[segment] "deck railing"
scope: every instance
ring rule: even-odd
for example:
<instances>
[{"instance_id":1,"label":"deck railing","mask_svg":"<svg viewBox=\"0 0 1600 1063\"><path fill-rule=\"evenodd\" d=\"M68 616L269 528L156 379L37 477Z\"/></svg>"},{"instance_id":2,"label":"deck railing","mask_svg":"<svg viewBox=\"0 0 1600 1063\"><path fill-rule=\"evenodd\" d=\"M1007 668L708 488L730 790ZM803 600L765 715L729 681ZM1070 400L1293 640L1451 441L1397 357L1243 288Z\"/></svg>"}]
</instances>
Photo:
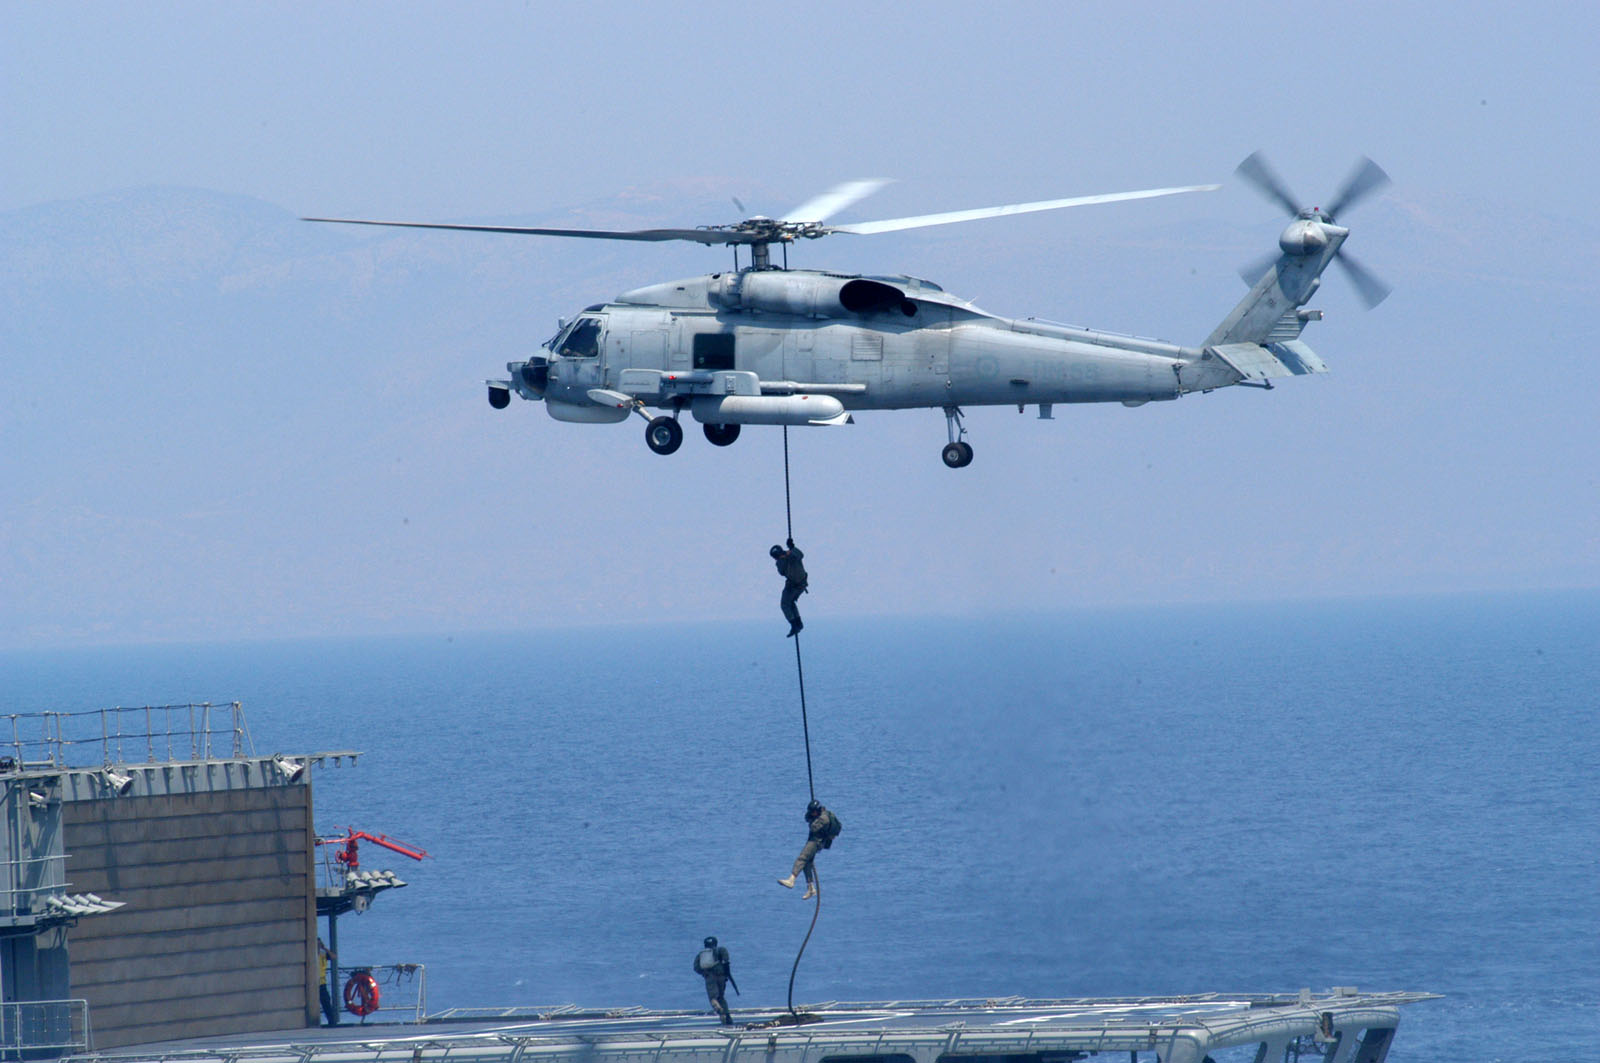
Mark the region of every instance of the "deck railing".
<instances>
[{"instance_id":1,"label":"deck railing","mask_svg":"<svg viewBox=\"0 0 1600 1063\"><path fill-rule=\"evenodd\" d=\"M240 701L221 703L206 702L156 706L122 707L76 712L43 712L0 716L0 773L28 770L236 758L255 755Z\"/></svg>"},{"instance_id":2,"label":"deck railing","mask_svg":"<svg viewBox=\"0 0 1600 1063\"><path fill-rule=\"evenodd\" d=\"M36 913L41 898L62 893L66 883L64 855L54 854L37 857L6 860L4 874L0 878L0 921L12 921Z\"/></svg>"},{"instance_id":3,"label":"deck railing","mask_svg":"<svg viewBox=\"0 0 1600 1063\"><path fill-rule=\"evenodd\" d=\"M92 1049L87 1001L82 999L0 1003L0 1059L9 1060L37 1059L55 1059L74 1053L86 1053Z\"/></svg>"},{"instance_id":4,"label":"deck railing","mask_svg":"<svg viewBox=\"0 0 1600 1063\"><path fill-rule=\"evenodd\" d=\"M341 996L333 1001L340 1010L340 1026L357 1026L369 1020L383 1023L404 1022L420 1023L426 1015L426 970L424 964L384 964L376 965L340 966L337 971ZM344 1010L343 989L346 979L363 972L371 975L378 986L378 1009L363 1018Z\"/></svg>"}]
</instances>

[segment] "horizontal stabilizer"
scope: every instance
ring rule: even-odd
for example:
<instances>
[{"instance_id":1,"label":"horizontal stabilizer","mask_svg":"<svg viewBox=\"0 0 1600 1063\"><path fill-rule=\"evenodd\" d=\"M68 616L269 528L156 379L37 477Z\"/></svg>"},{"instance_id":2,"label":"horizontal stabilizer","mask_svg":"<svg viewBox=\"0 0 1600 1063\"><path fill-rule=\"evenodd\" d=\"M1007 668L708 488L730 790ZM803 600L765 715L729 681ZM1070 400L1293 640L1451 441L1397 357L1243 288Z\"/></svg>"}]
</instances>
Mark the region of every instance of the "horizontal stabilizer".
<instances>
[{"instance_id":1,"label":"horizontal stabilizer","mask_svg":"<svg viewBox=\"0 0 1600 1063\"><path fill-rule=\"evenodd\" d=\"M1264 381L1272 378L1324 373L1328 371L1327 366L1306 344L1299 339L1262 345L1251 343L1220 344L1207 349L1237 371L1245 380Z\"/></svg>"}]
</instances>

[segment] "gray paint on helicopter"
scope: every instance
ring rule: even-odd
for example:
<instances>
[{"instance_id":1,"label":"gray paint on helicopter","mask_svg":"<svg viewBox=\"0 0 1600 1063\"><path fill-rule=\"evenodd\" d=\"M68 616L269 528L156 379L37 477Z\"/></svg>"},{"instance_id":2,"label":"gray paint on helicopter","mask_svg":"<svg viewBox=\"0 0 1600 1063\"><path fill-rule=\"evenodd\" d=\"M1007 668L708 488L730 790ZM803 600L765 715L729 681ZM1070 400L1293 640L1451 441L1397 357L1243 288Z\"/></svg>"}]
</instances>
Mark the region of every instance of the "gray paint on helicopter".
<instances>
[{"instance_id":1,"label":"gray paint on helicopter","mask_svg":"<svg viewBox=\"0 0 1600 1063\"><path fill-rule=\"evenodd\" d=\"M646 442L657 453L673 453L682 442L678 416L687 409L719 446L733 441L740 425L837 425L855 411L938 408L946 415L948 441L941 454L947 466L963 467L973 459L960 412L966 406L1037 405L1041 419L1051 419L1054 405L1111 402L1135 406L1240 384L1268 388L1275 378L1327 372L1326 364L1298 338L1305 324L1321 314L1302 309L1319 287L1322 271L1339 260L1371 306L1388 294L1387 286L1339 253L1350 230L1334 223L1335 212L1385 186L1388 176L1370 160L1362 160L1327 210L1300 207L1259 155L1251 155L1236 171L1294 216L1253 287L1202 344L1186 345L990 314L937 285L908 276L871 276L773 266L769 247L838 233L871 234L1094 204L1215 190L1216 185L1174 187L1032 202L844 225L826 225L826 218L883 186L879 180L847 181L776 219L756 216L731 225L626 231L478 226L324 218L310 221L621 240L676 240L750 247L750 263L743 268L635 288L566 322L539 355L507 363L509 378L487 380L491 405L503 409L511 394L544 404L551 418L577 423L616 423L636 413L648 420Z\"/></svg>"}]
</instances>

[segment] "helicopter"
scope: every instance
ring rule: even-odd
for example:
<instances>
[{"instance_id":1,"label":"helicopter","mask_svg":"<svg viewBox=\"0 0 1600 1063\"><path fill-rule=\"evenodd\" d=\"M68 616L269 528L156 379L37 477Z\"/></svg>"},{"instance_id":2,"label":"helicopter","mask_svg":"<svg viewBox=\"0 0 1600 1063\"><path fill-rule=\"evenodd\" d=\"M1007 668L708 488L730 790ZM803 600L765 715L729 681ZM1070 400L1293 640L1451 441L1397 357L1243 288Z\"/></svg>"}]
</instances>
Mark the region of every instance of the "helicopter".
<instances>
[{"instance_id":1,"label":"helicopter","mask_svg":"<svg viewBox=\"0 0 1600 1063\"><path fill-rule=\"evenodd\" d=\"M960 469L973 461L962 408L999 405L1036 406L1039 419L1052 420L1055 404L1118 402L1131 407L1234 385L1271 389L1276 378L1327 372L1326 364L1299 338L1305 325L1323 314L1304 308L1329 264L1339 261L1370 308L1389 295L1389 287L1341 251L1349 232L1335 218L1390 181L1380 166L1363 157L1327 207L1303 207L1257 152L1242 162L1235 173L1290 212L1275 255L1242 274L1252 288L1201 344L1188 346L1035 320L998 317L924 279L787 268L788 244L839 234L865 235L1072 207L1216 190L1212 184L1101 194L857 223L828 224L828 219L889 183L878 179L845 182L776 218L757 215L733 224L671 229L601 230L452 224L339 218L305 218L317 222L647 242L682 241L734 247L734 270L636 288L564 320L538 355L507 363L509 378L486 380L490 406L504 410L513 396L543 402L548 415L563 423L619 423L637 414L646 421L645 442L655 454L673 454L684 440L680 417L687 410L714 446L732 445L744 425L840 425L858 411L938 407L947 419L944 465ZM739 266L739 247L749 247L748 264ZM772 246L782 248L782 264L773 263Z\"/></svg>"}]
</instances>

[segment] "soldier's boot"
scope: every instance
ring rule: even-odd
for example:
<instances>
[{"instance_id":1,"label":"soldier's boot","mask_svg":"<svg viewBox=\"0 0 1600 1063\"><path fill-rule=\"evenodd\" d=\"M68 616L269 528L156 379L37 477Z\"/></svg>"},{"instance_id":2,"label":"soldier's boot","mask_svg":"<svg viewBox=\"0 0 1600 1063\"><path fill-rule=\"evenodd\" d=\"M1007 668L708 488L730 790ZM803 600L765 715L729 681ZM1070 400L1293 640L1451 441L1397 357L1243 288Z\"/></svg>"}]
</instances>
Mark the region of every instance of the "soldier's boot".
<instances>
[{"instance_id":1,"label":"soldier's boot","mask_svg":"<svg viewBox=\"0 0 1600 1063\"><path fill-rule=\"evenodd\" d=\"M802 899L809 899L815 896L818 892L814 883L808 883L805 891L802 895Z\"/></svg>"},{"instance_id":2,"label":"soldier's boot","mask_svg":"<svg viewBox=\"0 0 1600 1063\"><path fill-rule=\"evenodd\" d=\"M792 889L795 884L795 875L792 873L785 878L779 878L777 883L787 888Z\"/></svg>"},{"instance_id":3,"label":"soldier's boot","mask_svg":"<svg viewBox=\"0 0 1600 1063\"><path fill-rule=\"evenodd\" d=\"M796 620L791 624L790 630L785 637L793 637L799 633L803 628L803 622Z\"/></svg>"}]
</instances>

